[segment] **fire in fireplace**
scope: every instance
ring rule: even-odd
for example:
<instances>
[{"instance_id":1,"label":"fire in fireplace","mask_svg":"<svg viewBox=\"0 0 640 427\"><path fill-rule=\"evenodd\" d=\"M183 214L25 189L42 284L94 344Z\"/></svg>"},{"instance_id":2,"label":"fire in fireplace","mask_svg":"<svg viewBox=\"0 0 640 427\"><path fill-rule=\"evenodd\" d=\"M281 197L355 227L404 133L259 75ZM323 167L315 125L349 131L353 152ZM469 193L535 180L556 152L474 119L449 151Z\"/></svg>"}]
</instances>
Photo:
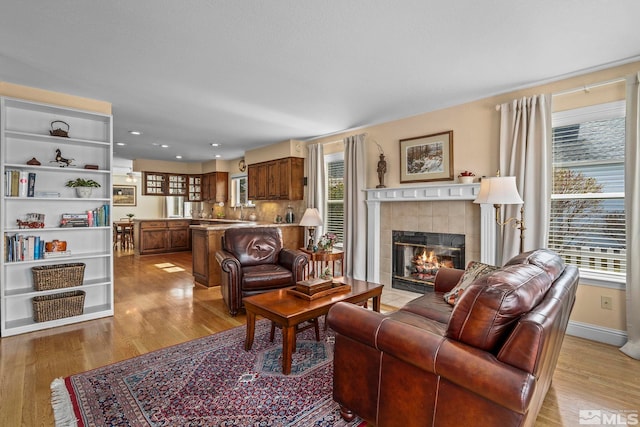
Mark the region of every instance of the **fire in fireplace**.
<instances>
[{"instance_id":1,"label":"fire in fireplace","mask_svg":"<svg viewBox=\"0 0 640 427\"><path fill-rule=\"evenodd\" d=\"M464 268L465 236L460 234L438 233L403 231L392 231L393 242L392 261L393 266L392 279L392 288L424 293L431 290L435 276L439 268Z\"/></svg>"}]
</instances>

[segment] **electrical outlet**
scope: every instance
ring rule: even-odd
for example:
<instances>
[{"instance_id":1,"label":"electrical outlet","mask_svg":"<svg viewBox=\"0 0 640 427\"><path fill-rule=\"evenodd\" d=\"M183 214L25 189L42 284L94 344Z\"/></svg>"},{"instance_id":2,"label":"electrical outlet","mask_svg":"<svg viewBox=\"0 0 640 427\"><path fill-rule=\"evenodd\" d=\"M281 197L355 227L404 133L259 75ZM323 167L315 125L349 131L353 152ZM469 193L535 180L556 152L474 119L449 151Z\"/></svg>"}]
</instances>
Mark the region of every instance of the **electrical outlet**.
<instances>
[{"instance_id":1,"label":"electrical outlet","mask_svg":"<svg viewBox=\"0 0 640 427\"><path fill-rule=\"evenodd\" d=\"M614 309L612 307L612 298L607 296L601 296L601 308L603 309L610 310Z\"/></svg>"}]
</instances>

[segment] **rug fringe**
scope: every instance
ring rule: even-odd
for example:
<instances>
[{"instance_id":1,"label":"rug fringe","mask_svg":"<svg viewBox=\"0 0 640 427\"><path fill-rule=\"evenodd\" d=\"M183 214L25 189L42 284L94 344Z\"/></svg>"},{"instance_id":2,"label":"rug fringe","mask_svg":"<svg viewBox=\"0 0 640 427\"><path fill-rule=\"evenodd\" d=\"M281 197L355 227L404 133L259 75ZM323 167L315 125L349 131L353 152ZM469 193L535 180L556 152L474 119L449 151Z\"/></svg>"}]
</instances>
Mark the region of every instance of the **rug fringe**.
<instances>
[{"instance_id":1,"label":"rug fringe","mask_svg":"<svg viewBox=\"0 0 640 427\"><path fill-rule=\"evenodd\" d=\"M78 424L74 413L72 401L66 388L64 378L57 378L52 381L50 388L51 388L51 402L54 414L55 427L76 427Z\"/></svg>"}]
</instances>

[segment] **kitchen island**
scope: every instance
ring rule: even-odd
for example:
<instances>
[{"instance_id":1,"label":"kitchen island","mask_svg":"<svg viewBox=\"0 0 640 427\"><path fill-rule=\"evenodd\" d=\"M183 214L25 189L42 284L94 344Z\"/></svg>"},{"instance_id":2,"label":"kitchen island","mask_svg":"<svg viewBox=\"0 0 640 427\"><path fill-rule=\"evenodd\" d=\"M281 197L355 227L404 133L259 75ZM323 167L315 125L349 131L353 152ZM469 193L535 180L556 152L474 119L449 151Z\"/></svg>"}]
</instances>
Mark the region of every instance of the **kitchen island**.
<instances>
[{"instance_id":1,"label":"kitchen island","mask_svg":"<svg viewBox=\"0 0 640 427\"><path fill-rule=\"evenodd\" d=\"M219 286L221 281L221 269L215 257L216 251L221 249L221 240L225 230L232 227L280 227L283 237L283 247L296 250L304 245L304 227L294 224L277 224L265 222L256 222L232 220L198 220L200 225L191 225L192 262L194 279L196 283L208 287Z\"/></svg>"},{"instance_id":2,"label":"kitchen island","mask_svg":"<svg viewBox=\"0 0 640 427\"><path fill-rule=\"evenodd\" d=\"M136 255L145 255L166 253L191 250L192 246L192 235L190 227L195 225L227 228L230 226L249 226L259 224L256 222L228 219L172 218L160 218L158 219L134 219L134 233L135 251Z\"/></svg>"}]
</instances>

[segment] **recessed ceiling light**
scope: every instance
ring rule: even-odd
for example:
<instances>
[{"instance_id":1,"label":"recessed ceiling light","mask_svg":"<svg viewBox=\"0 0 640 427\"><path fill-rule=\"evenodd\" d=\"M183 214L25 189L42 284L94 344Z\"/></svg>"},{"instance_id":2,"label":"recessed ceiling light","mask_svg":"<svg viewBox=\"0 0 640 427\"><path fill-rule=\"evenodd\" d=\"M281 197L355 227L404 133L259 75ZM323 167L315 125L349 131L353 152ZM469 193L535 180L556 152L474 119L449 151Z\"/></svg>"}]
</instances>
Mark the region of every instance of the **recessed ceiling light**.
<instances>
[{"instance_id":1,"label":"recessed ceiling light","mask_svg":"<svg viewBox=\"0 0 640 427\"><path fill-rule=\"evenodd\" d=\"M166 144L163 144L159 146L162 148L167 148L170 146Z\"/></svg>"},{"instance_id":2,"label":"recessed ceiling light","mask_svg":"<svg viewBox=\"0 0 640 427\"><path fill-rule=\"evenodd\" d=\"M220 154L216 154L215 157L215 158L219 158L222 156Z\"/></svg>"},{"instance_id":3,"label":"recessed ceiling light","mask_svg":"<svg viewBox=\"0 0 640 427\"><path fill-rule=\"evenodd\" d=\"M178 159L182 159L182 157L183 156L179 155L174 156Z\"/></svg>"},{"instance_id":4,"label":"recessed ceiling light","mask_svg":"<svg viewBox=\"0 0 640 427\"><path fill-rule=\"evenodd\" d=\"M211 143L211 146L214 147L218 147L221 145L217 143Z\"/></svg>"},{"instance_id":5,"label":"recessed ceiling light","mask_svg":"<svg viewBox=\"0 0 640 427\"><path fill-rule=\"evenodd\" d=\"M126 144L127 143L117 142L116 145L121 146L125 146Z\"/></svg>"},{"instance_id":6,"label":"recessed ceiling light","mask_svg":"<svg viewBox=\"0 0 640 427\"><path fill-rule=\"evenodd\" d=\"M143 132L139 131L132 130L128 132L132 135L142 135L142 133Z\"/></svg>"}]
</instances>

